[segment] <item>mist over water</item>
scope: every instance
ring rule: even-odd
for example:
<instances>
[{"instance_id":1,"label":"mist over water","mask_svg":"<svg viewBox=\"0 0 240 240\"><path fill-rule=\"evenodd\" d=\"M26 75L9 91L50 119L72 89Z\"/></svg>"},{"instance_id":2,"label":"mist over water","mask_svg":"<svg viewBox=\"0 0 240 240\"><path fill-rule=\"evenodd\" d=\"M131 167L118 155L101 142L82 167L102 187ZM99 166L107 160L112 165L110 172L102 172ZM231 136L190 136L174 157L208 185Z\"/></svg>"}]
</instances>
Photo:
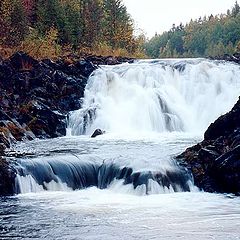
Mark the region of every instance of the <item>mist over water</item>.
<instances>
[{"instance_id":1,"label":"mist over water","mask_svg":"<svg viewBox=\"0 0 240 240\"><path fill-rule=\"evenodd\" d=\"M81 109L72 113L69 118L68 137L19 143L15 148L20 157L16 161L17 176L16 181L16 196L0 200L0 237L14 239L28 238L43 239L117 239L195 239L228 239L232 240L240 239L240 198L230 195L223 195L205 193L196 188L190 173L175 162L174 157L201 140L204 132L211 122L232 108L240 94L240 69L238 65L201 59L179 60L159 60L139 61L133 64L124 64L116 66L103 66L94 72L88 81ZM106 134L93 139L89 137L97 127L105 130Z\"/></svg>"}]
</instances>

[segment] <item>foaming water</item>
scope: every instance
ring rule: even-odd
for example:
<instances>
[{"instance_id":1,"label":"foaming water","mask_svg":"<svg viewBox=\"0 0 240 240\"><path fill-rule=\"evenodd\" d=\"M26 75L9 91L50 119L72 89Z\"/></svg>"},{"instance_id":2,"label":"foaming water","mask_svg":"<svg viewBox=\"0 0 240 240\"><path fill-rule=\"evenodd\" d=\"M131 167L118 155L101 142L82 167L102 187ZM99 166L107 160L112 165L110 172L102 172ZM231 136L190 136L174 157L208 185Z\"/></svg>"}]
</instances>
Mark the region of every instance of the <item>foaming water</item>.
<instances>
[{"instance_id":1,"label":"foaming water","mask_svg":"<svg viewBox=\"0 0 240 240\"><path fill-rule=\"evenodd\" d=\"M0 216L1 224L0 233L2 237L13 239L29 238L40 239L101 239L134 239L169 239L173 240L178 239L200 240L211 239L226 240L224 239L235 240L239 239L240 215L240 199L236 197L198 192L140 196L117 191L113 189L102 190L95 188L88 188L88 189L72 192L45 192L33 194L24 194L1 202L0 209L1 214Z\"/></svg>"},{"instance_id":2,"label":"foaming water","mask_svg":"<svg viewBox=\"0 0 240 240\"><path fill-rule=\"evenodd\" d=\"M103 129L110 133L125 134L134 133L169 132L174 131L202 133L209 125L213 121L218 117L231 109L240 94L240 83L239 78L240 70L238 65L221 62L210 61L202 59L190 60L143 61L133 64L126 64L111 67L107 66L97 70L90 78L85 91L82 109L76 111L70 116L69 125L72 135L90 134L97 128Z\"/></svg>"},{"instance_id":3,"label":"foaming water","mask_svg":"<svg viewBox=\"0 0 240 240\"><path fill-rule=\"evenodd\" d=\"M174 154L180 153L181 149L193 142L193 137L186 134L172 134L167 135L154 134L154 138L148 137L144 139L116 139L111 135L107 134L94 139L85 136L77 137L69 137L44 141L35 141L25 144L20 144L14 151L18 150L24 155L28 155L31 157L19 158L16 164L16 169L18 173L16 180L16 193L23 193L45 191L75 190L95 186L101 189L110 188L113 186L120 189L126 189L134 194L144 195L188 191L194 190L191 174L184 167L180 167L173 158ZM35 149L36 144L39 146Z\"/></svg>"}]
</instances>

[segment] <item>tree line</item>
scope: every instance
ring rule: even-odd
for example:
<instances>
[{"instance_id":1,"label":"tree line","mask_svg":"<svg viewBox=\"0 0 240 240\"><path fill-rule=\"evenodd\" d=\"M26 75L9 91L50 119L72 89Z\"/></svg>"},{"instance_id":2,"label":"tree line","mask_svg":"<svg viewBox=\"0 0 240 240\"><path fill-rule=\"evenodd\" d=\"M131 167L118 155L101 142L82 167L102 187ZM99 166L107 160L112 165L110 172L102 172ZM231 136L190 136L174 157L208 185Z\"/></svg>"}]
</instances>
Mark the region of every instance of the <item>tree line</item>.
<instances>
[{"instance_id":1,"label":"tree line","mask_svg":"<svg viewBox=\"0 0 240 240\"><path fill-rule=\"evenodd\" d=\"M134 36L134 23L125 6L121 0L28 0L0 0L0 49L17 49L24 50L32 54L41 57L48 55L56 55L65 49L72 51L105 51L110 54L114 52L125 55L139 53L143 41L141 37Z\"/></svg>"},{"instance_id":2,"label":"tree line","mask_svg":"<svg viewBox=\"0 0 240 240\"><path fill-rule=\"evenodd\" d=\"M128 12L126 7L121 0L13 0L0 0L0 56L9 55L15 51L21 50L26 52L37 58L57 57L67 53L89 53L105 55L115 55L140 57L147 56L153 58L178 57L195 57L216 56L226 54L232 54L236 51L240 51L240 7L237 1L233 7L224 14L206 16L189 22L185 25L173 25L171 29L161 34L157 34L148 41L143 34L136 36L135 33L134 22Z\"/></svg>"},{"instance_id":3,"label":"tree line","mask_svg":"<svg viewBox=\"0 0 240 240\"><path fill-rule=\"evenodd\" d=\"M240 51L240 7L237 1L231 10L227 10L226 14L221 14L214 16L212 15L194 20L192 20L184 26L183 24L176 26L174 23L170 30L161 34L157 34L145 44L145 50L147 55L152 58L188 57L195 57L218 56L226 54L232 54L237 51Z\"/></svg>"}]
</instances>

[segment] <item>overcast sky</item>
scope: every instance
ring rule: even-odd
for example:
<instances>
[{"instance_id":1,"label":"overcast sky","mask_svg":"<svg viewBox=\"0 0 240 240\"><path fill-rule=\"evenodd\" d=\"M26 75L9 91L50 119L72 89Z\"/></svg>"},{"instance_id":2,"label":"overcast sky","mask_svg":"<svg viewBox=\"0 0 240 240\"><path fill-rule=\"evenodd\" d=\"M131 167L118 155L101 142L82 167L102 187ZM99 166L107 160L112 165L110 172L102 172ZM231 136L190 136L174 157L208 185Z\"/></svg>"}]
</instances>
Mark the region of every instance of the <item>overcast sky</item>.
<instances>
[{"instance_id":1,"label":"overcast sky","mask_svg":"<svg viewBox=\"0 0 240 240\"><path fill-rule=\"evenodd\" d=\"M236 0L122 0L127 7L129 12L135 21L138 27L142 29L146 33L148 37L152 37L156 32L161 33L170 29L173 23L177 24L189 22L191 18L194 19L198 18L201 16L213 14L224 13L233 6Z\"/></svg>"}]
</instances>

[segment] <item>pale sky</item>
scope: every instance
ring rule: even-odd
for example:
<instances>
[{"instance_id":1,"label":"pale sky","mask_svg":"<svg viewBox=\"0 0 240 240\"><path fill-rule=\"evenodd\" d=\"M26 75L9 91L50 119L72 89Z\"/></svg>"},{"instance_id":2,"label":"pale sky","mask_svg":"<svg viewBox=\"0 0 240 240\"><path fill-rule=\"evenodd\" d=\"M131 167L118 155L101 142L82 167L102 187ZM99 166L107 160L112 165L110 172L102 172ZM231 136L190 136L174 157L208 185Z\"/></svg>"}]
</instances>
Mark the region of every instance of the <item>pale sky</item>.
<instances>
[{"instance_id":1,"label":"pale sky","mask_svg":"<svg viewBox=\"0 0 240 240\"><path fill-rule=\"evenodd\" d=\"M191 18L194 19L198 18L201 16L207 15L207 16L211 14L215 15L219 13L226 13L227 9L231 9L233 7L236 0L123 0L123 2L127 7L128 11L131 15L135 22L138 28L140 28L146 33L148 37L152 37L156 32L161 33L170 29L173 23L177 24L189 22Z\"/></svg>"}]
</instances>

